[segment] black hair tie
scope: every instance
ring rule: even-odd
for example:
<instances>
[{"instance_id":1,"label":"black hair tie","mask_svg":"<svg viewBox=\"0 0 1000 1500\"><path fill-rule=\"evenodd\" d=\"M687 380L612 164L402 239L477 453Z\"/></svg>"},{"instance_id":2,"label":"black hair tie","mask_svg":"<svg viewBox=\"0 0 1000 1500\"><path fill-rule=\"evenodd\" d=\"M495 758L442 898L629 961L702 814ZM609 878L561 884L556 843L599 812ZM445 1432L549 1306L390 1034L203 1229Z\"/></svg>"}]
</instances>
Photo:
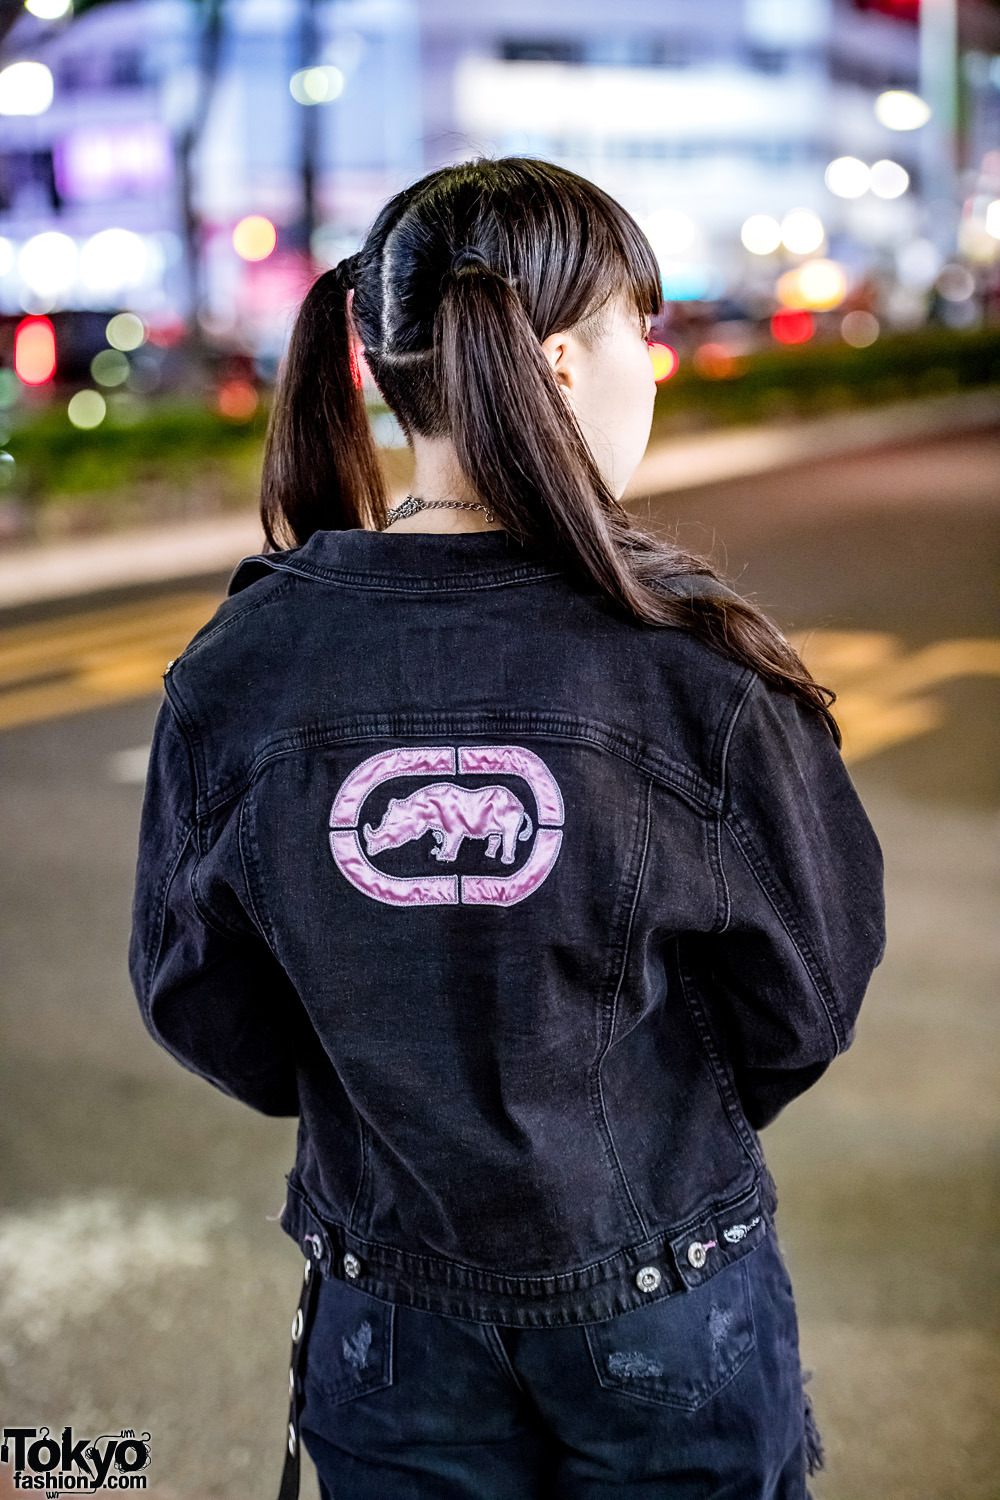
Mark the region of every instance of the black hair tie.
<instances>
[{"instance_id":1,"label":"black hair tie","mask_svg":"<svg viewBox=\"0 0 1000 1500\"><path fill-rule=\"evenodd\" d=\"M455 274L469 268L490 269L489 264L483 252L474 246L466 245L455 251L450 264L450 273Z\"/></svg>"},{"instance_id":2,"label":"black hair tie","mask_svg":"<svg viewBox=\"0 0 1000 1500\"><path fill-rule=\"evenodd\" d=\"M339 287L346 291L356 286L356 279L359 256L354 255L343 258L333 269L333 274Z\"/></svg>"}]
</instances>

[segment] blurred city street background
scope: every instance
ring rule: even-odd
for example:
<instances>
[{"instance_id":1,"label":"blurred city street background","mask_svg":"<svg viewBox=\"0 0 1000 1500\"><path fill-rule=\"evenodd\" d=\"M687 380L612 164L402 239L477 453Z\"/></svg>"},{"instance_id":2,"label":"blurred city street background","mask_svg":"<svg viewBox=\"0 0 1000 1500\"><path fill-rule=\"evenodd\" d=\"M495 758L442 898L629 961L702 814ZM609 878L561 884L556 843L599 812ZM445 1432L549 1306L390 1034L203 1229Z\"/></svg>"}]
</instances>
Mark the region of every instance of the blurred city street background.
<instances>
[{"instance_id":1,"label":"blurred city street background","mask_svg":"<svg viewBox=\"0 0 1000 1500\"><path fill-rule=\"evenodd\" d=\"M890 937L849 1053L764 1133L828 1467L811 1482L817 1500L995 1500L1000 1491L1000 1056L998 879L1000 639L996 585L1000 449L1000 5L980 0L538 0L119 0L0 0L0 1162L0 1422L93 1434L149 1431L154 1500L272 1500L283 1461L289 1334L303 1257L277 1225L297 1122L260 1117L184 1072L144 1032L125 967L136 843L148 748L166 665L214 611L238 558L262 547L255 493L272 384L296 304L316 273L356 249L385 197L436 166L481 154L540 154L599 181L637 216L659 256L665 296L652 351L660 383L650 448L626 499L636 515L711 557L789 631L818 678L836 688L848 763L886 852ZM391 485L406 489L409 451L364 369L371 421ZM0 1463L0 1500L14 1496L10 1466ZM303 1500L319 1493L306 1461Z\"/></svg>"}]
</instances>

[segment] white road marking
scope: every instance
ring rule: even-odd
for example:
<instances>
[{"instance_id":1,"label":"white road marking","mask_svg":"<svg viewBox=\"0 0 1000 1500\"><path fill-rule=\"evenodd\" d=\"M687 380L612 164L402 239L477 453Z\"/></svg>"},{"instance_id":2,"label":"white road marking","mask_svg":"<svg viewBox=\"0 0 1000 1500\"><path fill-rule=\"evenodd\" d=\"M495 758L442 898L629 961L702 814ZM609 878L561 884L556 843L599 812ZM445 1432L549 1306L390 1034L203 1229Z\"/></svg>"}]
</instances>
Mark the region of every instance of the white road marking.
<instances>
[{"instance_id":1,"label":"white road marking","mask_svg":"<svg viewBox=\"0 0 1000 1500\"><path fill-rule=\"evenodd\" d=\"M38 1344L53 1340L64 1323L90 1317L126 1288L148 1282L167 1270L208 1265L213 1255L212 1236L235 1219L238 1205L232 1200L179 1204L151 1203L135 1207L113 1192L69 1196L5 1215L0 1224L0 1338Z\"/></svg>"},{"instance_id":2,"label":"white road marking","mask_svg":"<svg viewBox=\"0 0 1000 1500\"><path fill-rule=\"evenodd\" d=\"M146 777L151 746L149 743L115 752L108 757L108 773L111 780L125 784L144 784Z\"/></svg>"}]
</instances>

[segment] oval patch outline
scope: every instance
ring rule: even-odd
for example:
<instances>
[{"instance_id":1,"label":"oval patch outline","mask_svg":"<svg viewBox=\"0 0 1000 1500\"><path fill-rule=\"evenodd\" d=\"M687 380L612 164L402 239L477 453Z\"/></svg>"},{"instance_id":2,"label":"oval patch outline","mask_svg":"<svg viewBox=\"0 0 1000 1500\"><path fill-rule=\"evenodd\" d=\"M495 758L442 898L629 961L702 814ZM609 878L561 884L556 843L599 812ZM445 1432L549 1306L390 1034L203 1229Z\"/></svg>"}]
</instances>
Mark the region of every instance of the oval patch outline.
<instances>
[{"instance_id":1,"label":"oval patch outline","mask_svg":"<svg viewBox=\"0 0 1000 1500\"><path fill-rule=\"evenodd\" d=\"M330 812L330 849L339 870L354 887L373 899L395 906L470 904L508 906L524 899L540 886L553 867L561 845L565 803L549 767L533 751L518 745L401 747L380 752L359 764L343 781ZM379 847L396 847L429 831L438 839L432 855L442 863L454 859L464 838L487 839L487 856L511 864L516 844L533 837L529 859L512 875L443 875L391 876L377 869L367 857ZM535 798L538 822L532 835L530 816L510 789L501 785L469 789L442 780L405 798L393 799L378 828L357 825L362 805L374 787L401 776L447 777L457 775L513 775L527 782Z\"/></svg>"}]
</instances>

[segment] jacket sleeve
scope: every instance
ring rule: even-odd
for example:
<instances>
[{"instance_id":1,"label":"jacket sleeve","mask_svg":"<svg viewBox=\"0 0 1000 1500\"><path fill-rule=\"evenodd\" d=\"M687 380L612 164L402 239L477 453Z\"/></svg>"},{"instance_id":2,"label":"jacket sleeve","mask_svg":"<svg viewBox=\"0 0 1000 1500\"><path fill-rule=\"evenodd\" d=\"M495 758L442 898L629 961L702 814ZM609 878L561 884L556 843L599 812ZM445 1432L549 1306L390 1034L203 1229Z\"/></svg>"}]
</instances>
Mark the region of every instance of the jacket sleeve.
<instances>
[{"instance_id":1,"label":"jacket sleeve","mask_svg":"<svg viewBox=\"0 0 1000 1500\"><path fill-rule=\"evenodd\" d=\"M265 1115L292 1116L299 1114L294 1042L303 1014L298 994L233 891L225 902L224 918L209 909L194 880L200 857L199 840L205 836L197 821L195 785L188 743L168 697L162 703L155 724L141 816L129 953L129 972L144 1023L152 1036L186 1068Z\"/></svg>"},{"instance_id":2,"label":"jacket sleeve","mask_svg":"<svg viewBox=\"0 0 1000 1500\"><path fill-rule=\"evenodd\" d=\"M856 1018L872 974L884 951L883 865L880 847L833 739L819 715L788 694L772 691L755 677L742 704L729 740L718 855L726 908L724 927L713 943L713 992L745 1114L754 1129L770 1123L787 1103L810 1087L853 1039Z\"/></svg>"}]
</instances>

